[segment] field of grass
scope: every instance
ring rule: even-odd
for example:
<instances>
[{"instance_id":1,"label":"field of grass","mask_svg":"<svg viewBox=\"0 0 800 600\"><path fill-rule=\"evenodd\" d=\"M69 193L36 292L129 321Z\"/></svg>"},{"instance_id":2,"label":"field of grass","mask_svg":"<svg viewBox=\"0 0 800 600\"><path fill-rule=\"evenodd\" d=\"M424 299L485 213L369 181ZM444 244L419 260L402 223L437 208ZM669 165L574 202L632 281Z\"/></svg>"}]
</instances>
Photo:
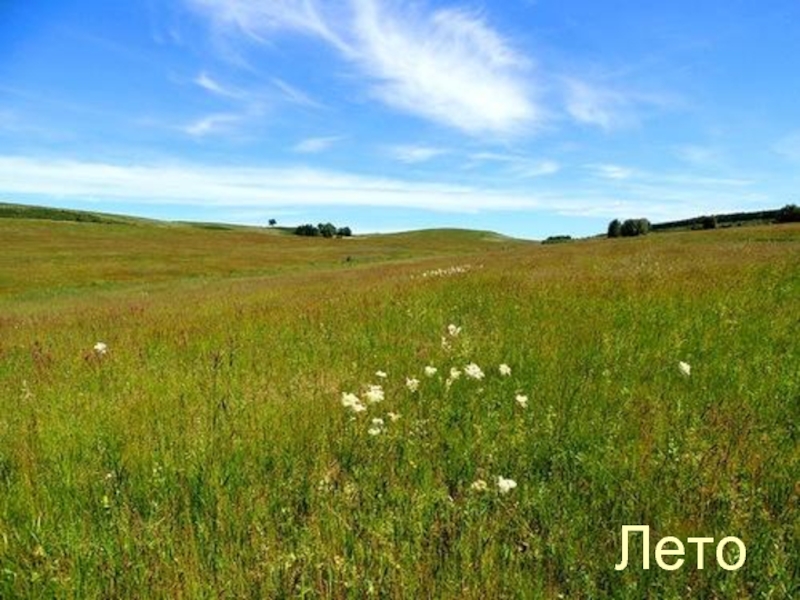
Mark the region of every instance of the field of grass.
<instances>
[{"instance_id":1,"label":"field of grass","mask_svg":"<svg viewBox=\"0 0 800 600\"><path fill-rule=\"evenodd\" d=\"M181 225L70 223L6 219L0 227L0 597L131 598L800 598L800 226L755 227L543 246L471 232L443 231L337 240L301 238L256 229L215 230ZM613 568L620 558L622 525L650 525L652 545L662 537L739 536L747 546L747 563L737 572L724 571L708 547L702 571L687 544L686 566L676 571ZM343 393L359 395L360 413L342 404ZM517 487L501 494L497 477L514 479ZM485 376L471 379L466 365L477 364Z\"/></svg>"}]
</instances>

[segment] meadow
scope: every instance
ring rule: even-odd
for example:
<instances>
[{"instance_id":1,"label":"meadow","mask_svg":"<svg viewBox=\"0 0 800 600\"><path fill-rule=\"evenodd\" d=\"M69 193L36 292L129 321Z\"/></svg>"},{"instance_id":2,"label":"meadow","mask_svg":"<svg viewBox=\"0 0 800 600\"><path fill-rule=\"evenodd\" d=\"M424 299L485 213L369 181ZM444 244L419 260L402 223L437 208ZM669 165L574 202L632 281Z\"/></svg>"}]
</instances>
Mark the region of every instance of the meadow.
<instances>
[{"instance_id":1,"label":"meadow","mask_svg":"<svg viewBox=\"0 0 800 600\"><path fill-rule=\"evenodd\" d=\"M791 598L800 596L800 228L789 225L661 234L639 238L540 245L480 232L436 231L330 240L293 237L279 231L141 223L82 223L4 219L0 229L0 598ZM747 546L746 564L735 573L721 569L708 549L702 571L688 549L685 566L675 571L631 567L619 572L622 525L649 525L653 544L663 536L738 536Z\"/></svg>"}]
</instances>

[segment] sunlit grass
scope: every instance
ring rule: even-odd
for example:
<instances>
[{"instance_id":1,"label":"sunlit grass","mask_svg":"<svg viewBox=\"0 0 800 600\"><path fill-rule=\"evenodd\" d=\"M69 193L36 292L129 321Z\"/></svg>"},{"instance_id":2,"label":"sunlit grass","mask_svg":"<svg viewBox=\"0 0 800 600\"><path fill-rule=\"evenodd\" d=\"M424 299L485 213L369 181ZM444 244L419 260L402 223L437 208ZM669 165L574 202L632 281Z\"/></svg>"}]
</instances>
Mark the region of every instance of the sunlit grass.
<instances>
[{"instance_id":1,"label":"sunlit grass","mask_svg":"<svg viewBox=\"0 0 800 600\"><path fill-rule=\"evenodd\" d=\"M799 594L800 568L800 228L783 227L654 236L643 240L606 240L545 247L457 239L449 249L447 237L362 240L379 263L341 266L340 245L276 236L267 275L253 264L256 244L233 249L252 233L198 230L171 237L145 229L135 236L155 239L149 251L119 244L118 226L68 224L70 229L50 242L62 258L16 266L5 258L3 278L12 282L0 303L0 597L459 597L787 597ZM692 557L680 572L615 570L622 524L650 524L654 536L738 535L748 546L747 564L734 575L716 567L709 553L704 571L696 571ZM39 232L15 233L12 254L47 257ZM108 273L116 263L136 274L136 288ZM421 274L464 264L484 266L440 277ZM96 276L110 282L112 294L91 287ZM415 242L429 259L413 261ZM91 245L106 249L93 265Z\"/></svg>"}]
</instances>

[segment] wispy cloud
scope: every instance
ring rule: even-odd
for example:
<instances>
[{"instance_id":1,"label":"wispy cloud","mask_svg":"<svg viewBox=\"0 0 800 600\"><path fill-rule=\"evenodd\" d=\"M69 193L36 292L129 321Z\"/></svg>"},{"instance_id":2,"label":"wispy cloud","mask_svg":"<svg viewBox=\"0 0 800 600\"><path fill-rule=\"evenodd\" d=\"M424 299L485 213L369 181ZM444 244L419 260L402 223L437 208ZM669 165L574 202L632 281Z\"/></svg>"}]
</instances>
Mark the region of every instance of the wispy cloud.
<instances>
[{"instance_id":1,"label":"wispy cloud","mask_svg":"<svg viewBox=\"0 0 800 600\"><path fill-rule=\"evenodd\" d=\"M535 178L558 173L561 169L561 165L556 161L549 159L539 159L517 154L490 152L480 152L469 155L470 162L465 166L472 168L477 164L489 162L502 165L504 174L518 179Z\"/></svg>"},{"instance_id":2,"label":"wispy cloud","mask_svg":"<svg viewBox=\"0 0 800 600\"><path fill-rule=\"evenodd\" d=\"M492 210L557 212L561 214L589 216L646 216L652 220L690 216L705 212L718 212L768 204L770 199L749 188L747 182L721 181L707 179L653 178L610 188L595 184L587 187L522 189L499 190L494 186L465 185L431 181L409 181L302 167L288 168L248 168L185 164L149 164L129 165L87 161L34 158L23 156L0 156L0 192L10 199L17 197L65 198L83 202L101 199L104 203L172 204L197 208L246 209L297 209L301 207L396 207L455 213L467 213Z\"/></svg>"},{"instance_id":3,"label":"wispy cloud","mask_svg":"<svg viewBox=\"0 0 800 600\"><path fill-rule=\"evenodd\" d=\"M535 74L529 62L478 13L457 9L444 9L427 13L411 10L401 11L377 0L355 0L342 4L325 4L316 0L294 0L256 3L245 0L186 0L211 17L216 26L238 31L262 43L283 29L319 38L329 44L364 76L370 94L388 106L471 134L516 134L537 125L545 116L534 95Z\"/></svg>"},{"instance_id":4,"label":"wispy cloud","mask_svg":"<svg viewBox=\"0 0 800 600\"><path fill-rule=\"evenodd\" d=\"M705 168L721 166L724 162L723 157L723 152L718 148L710 146L696 145L684 145L675 149L675 155L681 160L693 166Z\"/></svg>"},{"instance_id":5,"label":"wispy cloud","mask_svg":"<svg viewBox=\"0 0 800 600\"><path fill-rule=\"evenodd\" d=\"M214 79L205 72L201 72L194 80L194 83L208 92L222 97L234 99L242 99L246 97L245 93L234 88L225 86Z\"/></svg>"},{"instance_id":6,"label":"wispy cloud","mask_svg":"<svg viewBox=\"0 0 800 600\"><path fill-rule=\"evenodd\" d=\"M648 93L620 88L575 77L561 77L560 82L563 90L565 109L568 115L578 123L595 126L607 131L620 129L638 125L644 115L653 110L675 109L681 105L681 100L676 96L666 93Z\"/></svg>"},{"instance_id":7,"label":"wispy cloud","mask_svg":"<svg viewBox=\"0 0 800 600\"><path fill-rule=\"evenodd\" d=\"M448 152L446 149L421 145L399 145L388 148L388 152L394 159L404 163L411 164L421 163L429 161Z\"/></svg>"},{"instance_id":8,"label":"wispy cloud","mask_svg":"<svg viewBox=\"0 0 800 600\"><path fill-rule=\"evenodd\" d=\"M295 104L312 108L321 108L323 105L312 98L306 93L278 78L273 78L272 82L280 91L285 99Z\"/></svg>"},{"instance_id":9,"label":"wispy cloud","mask_svg":"<svg viewBox=\"0 0 800 600\"><path fill-rule=\"evenodd\" d=\"M302 140L293 147L293 151L299 153L310 154L319 153L327 150L333 146L337 142L341 140L342 138L338 136L331 136L327 137L315 137Z\"/></svg>"},{"instance_id":10,"label":"wispy cloud","mask_svg":"<svg viewBox=\"0 0 800 600\"><path fill-rule=\"evenodd\" d=\"M194 137L202 137L214 134L221 134L230 132L233 126L242 121L243 115L228 113L221 113L208 115L194 121L181 128L184 132Z\"/></svg>"},{"instance_id":11,"label":"wispy cloud","mask_svg":"<svg viewBox=\"0 0 800 600\"><path fill-rule=\"evenodd\" d=\"M569 78L564 80L566 109L570 116L580 123L598 126L603 129L609 130L631 123L631 117L625 110L629 102L622 94L591 85L583 81Z\"/></svg>"},{"instance_id":12,"label":"wispy cloud","mask_svg":"<svg viewBox=\"0 0 800 600\"><path fill-rule=\"evenodd\" d=\"M610 180L626 180L631 178L635 173L634 169L614 164L594 164L586 166L598 177Z\"/></svg>"}]
</instances>

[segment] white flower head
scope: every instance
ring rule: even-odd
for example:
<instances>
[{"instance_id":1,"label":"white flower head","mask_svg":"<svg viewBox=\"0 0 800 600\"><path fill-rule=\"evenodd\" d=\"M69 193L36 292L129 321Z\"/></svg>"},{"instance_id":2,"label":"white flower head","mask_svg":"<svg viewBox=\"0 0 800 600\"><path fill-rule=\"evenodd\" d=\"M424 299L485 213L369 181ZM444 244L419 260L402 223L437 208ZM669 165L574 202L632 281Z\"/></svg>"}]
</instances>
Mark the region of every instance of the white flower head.
<instances>
[{"instance_id":1,"label":"white flower head","mask_svg":"<svg viewBox=\"0 0 800 600\"><path fill-rule=\"evenodd\" d=\"M384 391L381 385L369 385L367 391L363 394L368 403L372 403L372 404L380 402L384 400Z\"/></svg>"},{"instance_id":2,"label":"white flower head","mask_svg":"<svg viewBox=\"0 0 800 600\"><path fill-rule=\"evenodd\" d=\"M433 377L437 372L437 368L432 366L427 366L424 368L424 372L425 376L429 377Z\"/></svg>"},{"instance_id":3,"label":"white flower head","mask_svg":"<svg viewBox=\"0 0 800 600\"><path fill-rule=\"evenodd\" d=\"M341 402L344 407L351 410L356 413L365 411L366 407L362 404L359 398L354 394L346 392L342 394Z\"/></svg>"},{"instance_id":4,"label":"white flower head","mask_svg":"<svg viewBox=\"0 0 800 600\"><path fill-rule=\"evenodd\" d=\"M461 374L462 374L460 370L453 366L450 370L449 378L452 380L456 380L460 378Z\"/></svg>"},{"instance_id":5,"label":"white flower head","mask_svg":"<svg viewBox=\"0 0 800 600\"><path fill-rule=\"evenodd\" d=\"M372 418L371 426L368 430L369 435L375 436L384 432L385 426L384 420L381 418Z\"/></svg>"},{"instance_id":6,"label":"white flower head","mask_svg":"<svg viewBox=\"0 0 800 600\"><path fill-rule=\"evenodd\" d=\"M94 350L97 355L102 356L106 354L108 350L107 344L103 342L97 342L93 347Z\"/></svg>"},{"instance_id":7,"label":"white flower head","mask_svg":"<svg viewBox=\"0 0 800 600\"><path fill-rule=\"evenodd\" d=\"M489 488L486 481L482 479L478 479L471 484L470 487L471 490L480 492L485 491Z\"/></svg>"},{"instance_id":8,"label":"white flower head","mask_svg":"<svg viewBox=\"0 0 800 600\"><path fill-rule=\"evenodd\" d=\"M419 388L420 381L418 379L414 378L407 378L406 381L406 387L412 392L416 392Z\"/></svg>"},{"instance_id":9,"label":"white flower head","mask_svg":"<svg viewBox=\"0 0 800 600\"><path fill-rule=\"evenodd\" d=\"M389 412L388 411L387 416L391 422L395 422L399 420L402 416L398 413L393 412Z\"/></svg>"},{"instance_id":10,"label":"white flower head","mask_svg":"<svg viewBox=\"0 0 800 600\"><path fill-rule=\"evenodd\" d=\"M499 372L501 376L507 376L511 375L511 369L508 364L502 363L504 364L499 365Z\"/></svg>"},{"instance_id":11,"label":"white flower head","mask_svg":"<svg viewBox=\"0 0 800 600\"><path fill-rule=\"evenodd\" d=\"M681 361L678 364L679 371L685 376L688 377L691 375L691 365L685 362Z\"/></svg>"},{"instance_id":12,"label":"white flower head","mask_svg":"<svg viewBox=\"0 0 800 600\"><path fill-rule=\"evenodd\" d=\"M341 398L341 402L344 407L351 407L355 404L360 402L359 398L355 394L347 392L343 392Z\"/></svg>"},{"instance_id":13,"label":"white flower head","mask_svg":"<svg viewBox=\"0 0 800 600\"><path fill-rule=\"evenodd\" d=\"M379 370L375 372L375 376L379 378L383 379L387 378L387 373L383 371Z\"/></svg>"},{"instance_id":14,"label":"white flower head","mask_svg":"<svg viewBox=\"0 0 800 600\"><path fill-rule=\"evenodd\" d=\"M517 487L517 483L512 479L508 479L498 476L497 483L499 490L501 494L506 494L513 489Z\"/></svg>"},{"instance_id":15,"label":"white flower head","mask_svg":"<svg viewBox=\"0 0 800 600\"><path fill-rule=\"evenodd\" d=\"M441 341L441 345L442 349L446 351L450 351L452 347L449 341L446 337L442 336Z\"/></svg>"},{"instance_id":16,"label":"white flower head","mask_svg":"<svg viewBox=\"0 0 800 600\"><path fill-rule=\"evenodd\" d=\"M461 331L461 327L454 324L449 324L447 328L448 333L451 337L455 337L459 335Z\"/></svg>"},{"instance_id":17,"label":"white flower head","mask_svg":"<svg viewBox=\"0 0 800 600\"><path fill-rule=\"evenodd\" d=\"M478 365L474 363L467 364L464 369L464 372L467 377L478 380L483 379L484 374Z\"/></svg>"},{"instance_id":18,"label":"white flower head","mask_svg":"<svg viewBox=\"0 0 800 600\"><path fill-rule=\"evenodd\" d=\"M515 398L516 402L523 408L527 407L528 400L528 396L526 395L521 394L517 394Z\"/></svg>"}]
</instances>

